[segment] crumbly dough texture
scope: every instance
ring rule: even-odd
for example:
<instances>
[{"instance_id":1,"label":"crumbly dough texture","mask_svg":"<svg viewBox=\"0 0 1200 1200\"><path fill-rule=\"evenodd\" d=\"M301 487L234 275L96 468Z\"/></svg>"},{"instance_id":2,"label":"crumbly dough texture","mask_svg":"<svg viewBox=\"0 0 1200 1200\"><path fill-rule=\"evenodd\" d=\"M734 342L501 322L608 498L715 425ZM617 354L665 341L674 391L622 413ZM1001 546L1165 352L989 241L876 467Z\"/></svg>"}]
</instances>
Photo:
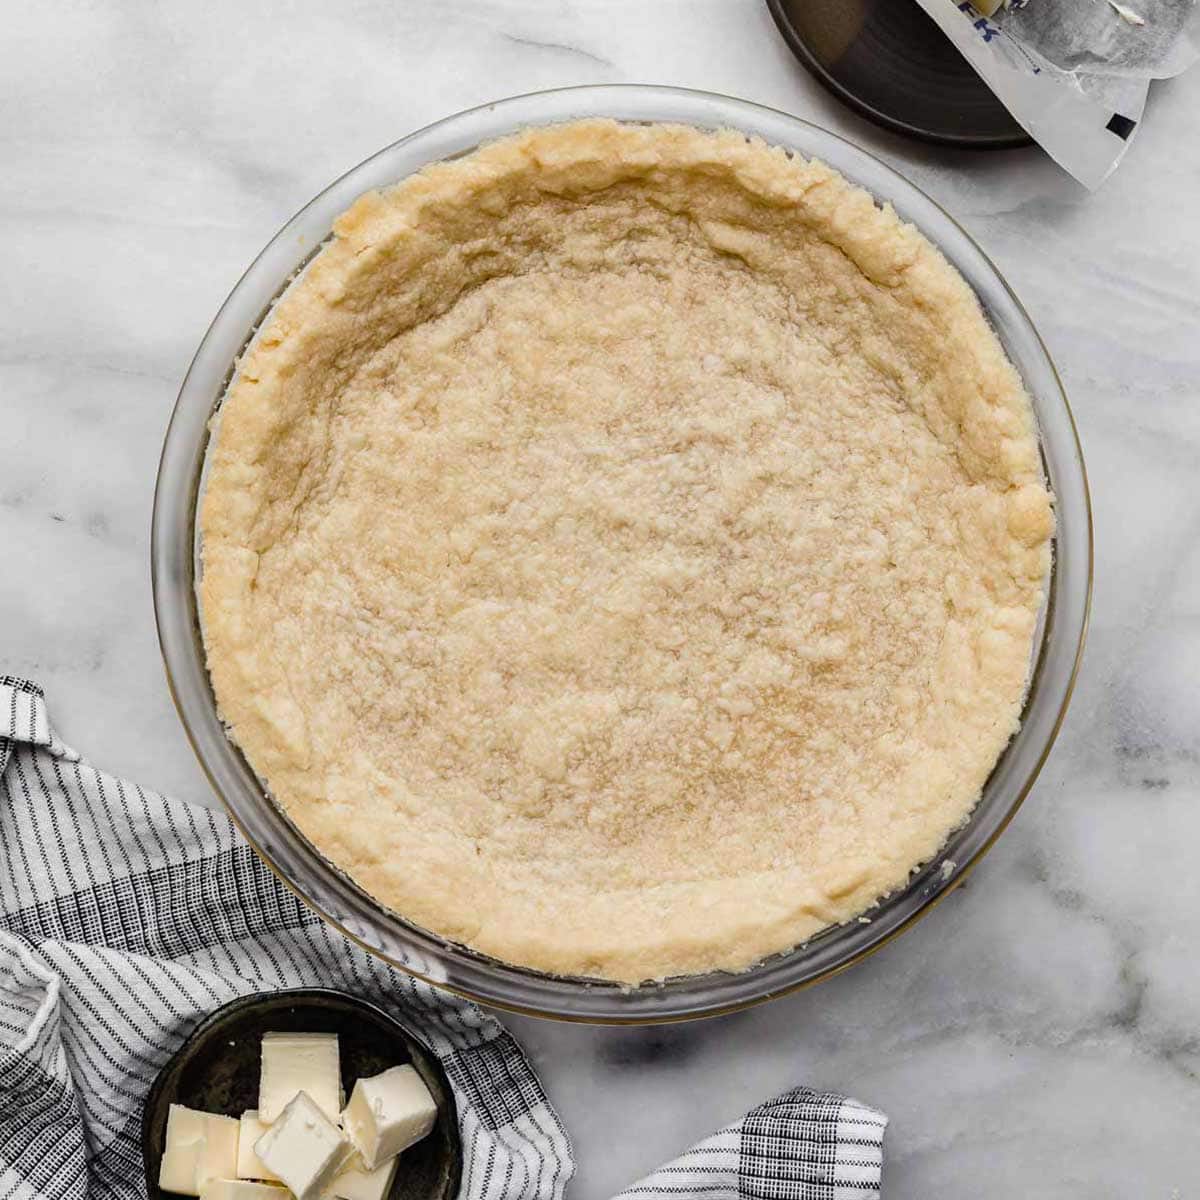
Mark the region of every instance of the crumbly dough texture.
<instances>
[{"instance_id":1,"label":"crumbly dough texture","mask_svg":"<svg viewBox=\"0 0 1200 1200\"><path fill-rule=\"evenodd\" d=\"M385 905L432 932L532 969L632 981L746 966L864 910L903 882L967 816L1019 719L1054 525L1028 398L965 281L919 232L828 167L734 133L592 121L529 130L364 196L336 222L334 237L281 299L242 361L221 410L202 509L202 609L209 667L222 717L260 778L316 847Z\"/></svg>"}]
</instances>

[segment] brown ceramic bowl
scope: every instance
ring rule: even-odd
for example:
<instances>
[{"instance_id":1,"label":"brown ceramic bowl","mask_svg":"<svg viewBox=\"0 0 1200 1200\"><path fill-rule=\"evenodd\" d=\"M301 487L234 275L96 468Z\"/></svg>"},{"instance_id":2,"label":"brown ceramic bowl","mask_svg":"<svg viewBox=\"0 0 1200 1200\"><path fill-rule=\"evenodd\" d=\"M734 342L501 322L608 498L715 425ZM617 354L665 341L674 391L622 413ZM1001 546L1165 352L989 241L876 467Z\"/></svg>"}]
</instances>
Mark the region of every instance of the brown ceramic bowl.
<instances>
[{"instance_id":1,"label":"brown ceramic bowl","mask_svg":"<svg viewBox=\"0 0 1200 1200\"><path fill-rule=\"evenodd\" d=\"M148 1200L167 1200L175 1195L157 1187L169 1107L173 1103L235 1117L258 1106L261 1037L266 1031L336 1033L339 1037L343 1088L349 1096L356 1078L373 1076L392 1066L409 1063L420 1073L438 1105L439 1117L431 1134L405 1152L387 1200L454 1200L458 1192L463 1160L453 1091L439 1061L414 1033L378 1007L352 996L330 989L303 989L243 996L212 1012L199 1024L159 1074L148 1095L143 1111L142 1138Z\"/></svg>"}]
</instances>

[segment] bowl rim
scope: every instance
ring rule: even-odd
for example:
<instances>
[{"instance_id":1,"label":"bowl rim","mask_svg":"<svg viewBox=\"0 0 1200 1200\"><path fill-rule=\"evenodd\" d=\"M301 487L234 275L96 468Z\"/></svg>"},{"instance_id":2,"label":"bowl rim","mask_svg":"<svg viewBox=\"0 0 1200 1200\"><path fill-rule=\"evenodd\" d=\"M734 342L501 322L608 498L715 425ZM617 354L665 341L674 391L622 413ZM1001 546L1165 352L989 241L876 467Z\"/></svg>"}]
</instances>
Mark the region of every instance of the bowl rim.
<instances>
[{"instance_id":1,"label":"bowl rim","mask_svg":"<svg viewBox=\"0 0 1200 1200\"><path fill-rule=\"evenodd\" d=\"M886 946L930 912L969 874L1008 826L1033 787L1061 728L1077 681L1090 618L1094 569L1094 521L1086 470L1075 420L1058 371L1023 305L978 243L943 206L875 155L810 122L761 104L710 92L660 85L581 85L527 93L463 110L417 129L342 173L286 222L247 267L213 318L186 372L166 431L155 487L151 533L151 578L156 626L170 694L187 737L212 788L238 830L282 884L354 943L407 973L460 996L514 1013L578 1023L626 1025L669 1023L737 1012L832 978ZM299 257L291 244L302 221L318 206L395 155L466 123L492 123L498 128L451 154L433 153L420 164L467 153L477 145L523 127L602 115L633 122L679 121L705 128L771 126L789 129L803 141L831 153L832 165L880 199L845 161L888 185L888 201L939 220L959 241L958 256L968 255L1008 306L1031 353L1038 357L1051 393L1043 397L1025 380L1039 423L1039 442L1046 462L1042 404L1060 409L1062 450L1072 470L1081 527L1073 530L1070 661L1059 668L1058 701L1033 761L989 834L960 862L938 854L945 872L914 899L913 887L938 864L935 859L915 870L908 884L882 900L913 899L913 909L826 967L735 997L657 1005L652 1001L671 992L686 995L689 985L753 980L770 963L798 962L813 942L847 926L830 927L794 949L737 973L691 976L630 988L599 981L559 977L505 963L421 929L372 901L362 889L308 845L308 861L345 900L347 887L374 908L365 923L361 913L337 913L290 877L273 848L248 828L204 752L199 721L220 723L200 647L199 671L207 688L207 707L184 695L179 670L190 666L177 642L178 602L190 608L193 640L199 637L194 580L172 540L179 481L174 478L185 413L202 372L212 373L204 358L236 300L269 255L282 249L293 259L292 270L249 325L242 323L244 349L289 281L322 246L320 237ZM188 502L192 538L212 414L217 410L236 365L234 354L211 398ZM689 116L619 116L619 112L643 106L696 110ZM1032 669L1027 709L1051 639L1046 628ZM1048 588L1051 611L1060 571L1060 524ZM958 259L915 218L902 210L952 260L985 303ZM292 824L261 792L258 797L282 824ZM379 919L388 924L389 946L379 945ZM225 737L225 753L245 761L232 741ZM970 829L983 805L982 797L962 828ZM540 106L570 109L558 115L537 113ZM999 759L997 770L1018 740L1019 732ZM820 152L798 146L797 152L820 158ZM187 587L172 572L182 565ZM712 120L740 115L747 121ZM537 994L534 1001L513 991Z\"/></svg>"},{"instance_id":2,"label":"bowl rim","mask_svg":"<svg viewBox=\"0 0 1200 1200\"><path fill-rule=\"evenodd\" d=\"M140 1131L143 1162L148 1188L156 1162L151 1162L151 1126L170 1077L195 1045L211 1034L215 1026L232 1013L254 1009L263 1004L299 1004L331 998L355 1010L367 1012L396 1029L401 1037L410 1047L415 1046L435 1069L447 1104L439 1106L439 1116L445 1112L450 1154L446 1196L452 1198L458 1196L463 1170L463 1149L458 1117L458 1106L452 1083L443 1063L426 1041L405 1020L390 1013L372 1001L337 988L322 986L310 986L244 993L207 1012L190 1031L155 1075L143 1103Z\"/></svg>"}]
</instances>

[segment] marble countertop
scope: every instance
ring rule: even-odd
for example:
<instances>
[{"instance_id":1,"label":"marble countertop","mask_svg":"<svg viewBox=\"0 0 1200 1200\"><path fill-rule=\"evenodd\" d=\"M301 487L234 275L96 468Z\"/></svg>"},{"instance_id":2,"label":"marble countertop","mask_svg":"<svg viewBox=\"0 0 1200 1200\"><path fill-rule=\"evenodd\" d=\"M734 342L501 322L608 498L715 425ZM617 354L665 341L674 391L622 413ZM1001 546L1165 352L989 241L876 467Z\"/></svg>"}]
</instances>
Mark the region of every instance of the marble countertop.
<instances>
[{"instance_id":1,"label":"marble countertop","mask_svg":"<svg viewBox=\"0 0 1200 1200\"><path fill-rule=\"evenodd\" d=\"M0 111L0 216L5 230L0 315L0 668L41 681L62 735L104 767L201 803L212 798L179 728L164 682L151 612L147 541L156 461L177 388L199 338L241 270L284 220L337 174L406 132L458 109L520 91L587 82L663 82L728 92L797 113L858 141L901 170L958 216L999 265L1041 329L1071 394L1091 474L1097 523L1097 587L1089 651L1067 725L1034 793L1009 831L964 887L901 940L834 981L746 1014L688 1026L622 1032L514 1020L576 1142L576 1200L598 1200L768 1095L799 1082L847 1091L889 1113L886 1197L1200 1197L1200 871L1200 483L1200 138L1200 70L1154 89L1143 128L1117 175L1088 195L1035 149L981 155L924 148L881 132L839 107L791 60L760 0L365 0L259 6L216 0L202 5L11 5L4 18L5 99Z\"/></svg>"}]
</instances>

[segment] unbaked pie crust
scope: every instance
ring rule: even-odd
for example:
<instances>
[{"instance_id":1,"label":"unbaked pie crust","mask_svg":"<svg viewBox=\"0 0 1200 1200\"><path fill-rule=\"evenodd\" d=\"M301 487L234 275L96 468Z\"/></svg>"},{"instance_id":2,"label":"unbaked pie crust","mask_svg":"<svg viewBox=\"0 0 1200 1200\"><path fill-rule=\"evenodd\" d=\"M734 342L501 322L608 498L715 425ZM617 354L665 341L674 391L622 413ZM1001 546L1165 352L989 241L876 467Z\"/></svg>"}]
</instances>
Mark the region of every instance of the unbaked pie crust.
<instances>
[{"instance_id":1,"label":"unbaked pie crust","mask_svg":"<svg viewBox=\"0 0 1200 1200\"><path fill-rule=\"evenodd\" d=\"M363 197L336 222L334 236L282 298L244 356L219 414L201 512L203 625L214 692L231 734L277 801L318 849L384 905L434 933L536 970L631 981L745 966L864 911L932 856L968 814L1019 720L1054 527L1028 398L967 284L923 236L832 170L735 133L591 121L527 131Z\"/></svg>"}]
</instances>

